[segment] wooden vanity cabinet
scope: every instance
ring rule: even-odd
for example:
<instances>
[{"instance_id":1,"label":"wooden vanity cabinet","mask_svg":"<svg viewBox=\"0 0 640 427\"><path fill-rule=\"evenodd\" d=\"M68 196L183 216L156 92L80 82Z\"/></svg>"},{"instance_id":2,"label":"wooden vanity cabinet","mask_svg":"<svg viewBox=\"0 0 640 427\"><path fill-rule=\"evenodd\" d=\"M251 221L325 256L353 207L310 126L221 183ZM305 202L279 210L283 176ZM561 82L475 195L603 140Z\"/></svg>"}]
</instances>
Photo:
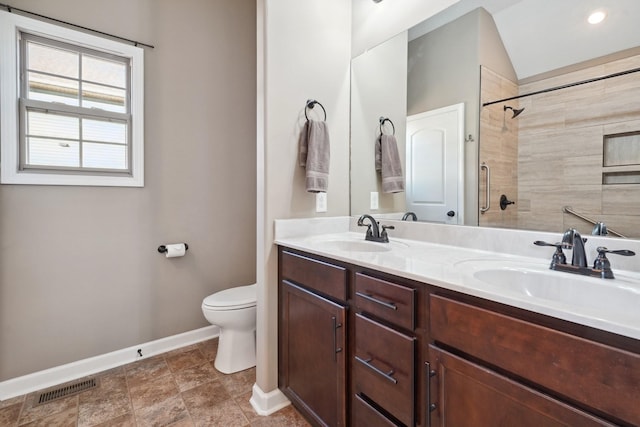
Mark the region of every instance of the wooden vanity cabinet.
<instances>
[{"instance_id":1,"label":"wooden vanity cabinet","mask_svg":"<svg viewBox=\"0 0 640 427\"><path fill-rule=\"evenodd\" d=\"M416 402L423 394L424 382L418 381L424 356L418 344L425 328L419 316L420 296L424 298L423 285L297 251L279 247L279 387L312 424L323 426L422 426L417 420L420 410Z\"/></svg>"},{"instance_id":2,"label":"wooden vanity cabinet","mask_svg":"<svg viewBox=\"0 0 640 427\"><path fill-rule=\"evenodd\" d=\"M640 426L640 341L419 282L289 249L279 247L279 387L313 425L328 426L391 427L470 426Z\"/></svg>"},{"instance_id":3,"label":"wooden vanity cabinet","mask_svg":"<svg viewBox=\"0 0 640 427\"><path fill-rule=\"evenodd\" d=\"M282 249L280 253L279 308L279 387L298 409L317 425L328 426L347 426L347 316L346 295L347 273L345 268L313 259Z\"/></svg>"},{"instance_id":4,"label":"wooden vanity cabinet","mask_svg":"<svg viewBox=\"0 0 640 427\"><path fill-rule=\"evenodd\" d=\"M447 297L430 295L430 331L433 343L429 348L429 361L434 374L429 380L430 402L436 409L431 413L432 425L493 425L544 426L567 425L571 426L640 425L640 354L575 335L537 323L543 316L529 315L533 321L526 320Z\"/></svg>"}]
</instances>

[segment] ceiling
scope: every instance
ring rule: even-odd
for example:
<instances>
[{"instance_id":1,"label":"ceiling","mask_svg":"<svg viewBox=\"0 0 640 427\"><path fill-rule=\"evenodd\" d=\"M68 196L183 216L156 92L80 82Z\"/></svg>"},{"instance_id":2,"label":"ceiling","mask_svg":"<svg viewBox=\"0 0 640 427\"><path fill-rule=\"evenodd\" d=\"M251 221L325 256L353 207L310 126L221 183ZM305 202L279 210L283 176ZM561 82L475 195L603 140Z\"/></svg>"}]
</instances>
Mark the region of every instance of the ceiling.
<instances>
[{"instance_id":1,"label":"ceiling","mask_svg":"<svg viewBox=\"0 0 640 427\"><path fill-rule=\"evenodd\" d=\"M410 30L408 38L413 39L456 19L478 7L484 7L493 17L518 78L520 80L592 59L640 46L640 31L637 27L637 22L640 17L640 0L460 0L459 2ZM595 10L604 10L608 17L600 24L592 25L587 22L588 15Z\"/></svg>"}]
</instances>

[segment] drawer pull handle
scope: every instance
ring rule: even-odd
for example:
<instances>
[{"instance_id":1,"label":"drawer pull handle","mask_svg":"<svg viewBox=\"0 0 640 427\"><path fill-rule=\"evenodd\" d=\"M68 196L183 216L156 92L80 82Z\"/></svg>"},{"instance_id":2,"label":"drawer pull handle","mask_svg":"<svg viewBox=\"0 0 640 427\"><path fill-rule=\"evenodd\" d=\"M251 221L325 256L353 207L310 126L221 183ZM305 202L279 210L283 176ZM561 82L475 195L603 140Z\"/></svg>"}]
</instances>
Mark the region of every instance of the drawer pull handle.
<instances>
[{"instance_id":1,"label":"drawer pull handle","mask_svg":"<svg viewBox=\"0 0 640 427\"><path fill-rule=\"evenodd\" d=\"M427 427L431 427L432 423L431 418L431 412L437 409L437 405L431 402L431 378L436 375L436 371L432 370L429 362L425 362L427 375L426 382L427 380L427 388L426 392L427 408L426 414L425 414L427 421L426 423Z\"/></svg>"},{"instance_id":2,"label":"drawer pull handle","mask_svg":"<svg viewBox=\"0 0 640 427\"><path fill-rule=\"evenodd\" d=\"M341 323L337 323L337 320L335 316L332 316L333 334L333 338L334 358L334 362L337 362L337 353L342 352L342 347L337 347L337 329L343 326L342 325Z\"/></svg>"},{"instance_id":3,"label":"drawer pull handle","mask_svg":"<svg viewBox=\"0 0 640 427\"><path fill-rule=\"evenodd\" d=\"M386 379L396 385L398 381L391 375L395 372L392 370L387 373L381 370L370 363L372 359L371 358L367 359L366 360L359 357L360 356L355 356L355 359L359 362L372 370Z\"/></svg>"},{"instance_id":4,"label":"drawer pull handle","mask_svg":"<svg viewBox=\"0 0 640 427\"><path fill-rule=\"evenodd\" d=\"M393 303L380 300L370 295L362 293L363 292L356 292L356 296L358 296L372 302L376 303L385 307L393 310L397 310L397 306Z\"/></svg>"}]
</instances>

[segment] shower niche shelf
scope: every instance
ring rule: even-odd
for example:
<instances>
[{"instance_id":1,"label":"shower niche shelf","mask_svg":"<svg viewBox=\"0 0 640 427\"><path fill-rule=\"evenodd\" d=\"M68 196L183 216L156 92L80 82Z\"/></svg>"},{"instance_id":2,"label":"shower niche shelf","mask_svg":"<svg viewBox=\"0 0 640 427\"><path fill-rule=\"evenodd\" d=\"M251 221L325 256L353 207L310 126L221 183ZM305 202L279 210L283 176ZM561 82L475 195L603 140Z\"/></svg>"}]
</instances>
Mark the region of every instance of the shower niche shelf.
<instances>
[{"instance_id":1,"label":"shower niche shelf","mask_svg":"<svg viewBox=\"0 0 640 427\"><path fill-rule=\"evenodd\" d=\"M603 161L602 184L605 185L628 184L640 184L640 131L608 135L605 135L603 139Z\"/></svg>"}]
</instances>

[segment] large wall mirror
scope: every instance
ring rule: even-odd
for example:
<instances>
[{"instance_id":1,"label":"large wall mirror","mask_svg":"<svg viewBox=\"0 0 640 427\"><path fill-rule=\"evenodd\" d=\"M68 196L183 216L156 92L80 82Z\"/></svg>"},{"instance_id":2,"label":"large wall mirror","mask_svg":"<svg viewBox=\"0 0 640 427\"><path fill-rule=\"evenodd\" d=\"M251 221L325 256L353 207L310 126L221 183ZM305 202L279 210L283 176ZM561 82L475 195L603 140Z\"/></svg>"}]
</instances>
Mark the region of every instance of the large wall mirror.
<instances>
[{"instance_id":1,"label":"large wall mirror","mask_svg":"<svg viewBox=\"0 0 640 427\"><path fill-rule=\"evenodd\" d=\"M351 214L402 216L406 212L442 204L443 209L418 211L418 219L446 223L560 232L571 226L586 234L593 233L594 222L606 224L609 235L640 238L640 71L640 34L634 21L640 14L640 2L635 0L463 0L352 60L351 163ZM405 192L386 193L374 165L376 141L381 135L393 135L400 154L405 180ZM591 12L604 12L604 21L592 25L588 21ZM455 181L455 190L449 190L450 181Z\"/></svg>"}]
</instances>

